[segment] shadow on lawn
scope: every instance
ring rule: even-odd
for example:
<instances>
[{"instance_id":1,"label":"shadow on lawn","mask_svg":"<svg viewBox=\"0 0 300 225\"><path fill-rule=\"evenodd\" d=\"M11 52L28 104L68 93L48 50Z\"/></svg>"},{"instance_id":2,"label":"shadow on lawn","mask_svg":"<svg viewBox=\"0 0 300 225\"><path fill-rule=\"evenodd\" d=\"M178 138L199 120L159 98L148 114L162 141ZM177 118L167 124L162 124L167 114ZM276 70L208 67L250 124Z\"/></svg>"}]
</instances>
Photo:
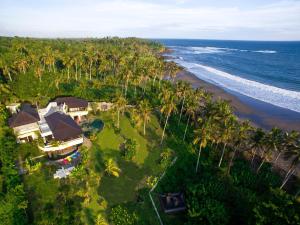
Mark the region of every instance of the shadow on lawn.
<instances>
[{"instance_id":1,"label":"shadow on lawn","mask_svg":"<svg viewBox=\"0 0 300 225\"><path fill-rule=\"evenodd\" d=\"M145 169L140 169L135 163L122 160L118 163L122 171L119 178L106 175L101 179L101 183L98 189L98 194L104 197L108 202L110 206L121 203L126 202L133 201L135 200L136 192L138 185L145 176Z\"/></svg>"},{"instance_id":2,"label":"shadow on lawn","mask_svg":"<svg viewBox=\"0 0 300 225\"><path fill-rule=\"evenodd\" d=\"M91 209L87 208L84 208L83 213L84 211L84 216L86 219L87 224L89 225L93 225L95 224L94 219L93 213Z\"/></svg>"}]
</instances>

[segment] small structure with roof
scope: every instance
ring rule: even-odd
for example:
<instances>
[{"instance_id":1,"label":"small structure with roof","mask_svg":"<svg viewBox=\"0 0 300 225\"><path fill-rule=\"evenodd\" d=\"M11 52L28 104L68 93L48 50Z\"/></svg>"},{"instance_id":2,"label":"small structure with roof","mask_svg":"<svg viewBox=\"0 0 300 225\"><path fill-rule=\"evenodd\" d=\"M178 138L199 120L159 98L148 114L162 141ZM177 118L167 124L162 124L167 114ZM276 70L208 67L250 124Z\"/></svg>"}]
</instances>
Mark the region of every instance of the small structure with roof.
<instances>
[{"instance_id":1,"label":"small structure with roof","mask_svg":"<svg viewBox=\"0 0 300 225\"><path fill-rule=\"evenodd\" d=\"M159 196L159 200L162 208L165 213L173 213L180 212L186 210L186 206L185 204L184 197L183 193L179 193L181 192L177 193L174 193L162 194Z\"/></svg>"}]
</instances>

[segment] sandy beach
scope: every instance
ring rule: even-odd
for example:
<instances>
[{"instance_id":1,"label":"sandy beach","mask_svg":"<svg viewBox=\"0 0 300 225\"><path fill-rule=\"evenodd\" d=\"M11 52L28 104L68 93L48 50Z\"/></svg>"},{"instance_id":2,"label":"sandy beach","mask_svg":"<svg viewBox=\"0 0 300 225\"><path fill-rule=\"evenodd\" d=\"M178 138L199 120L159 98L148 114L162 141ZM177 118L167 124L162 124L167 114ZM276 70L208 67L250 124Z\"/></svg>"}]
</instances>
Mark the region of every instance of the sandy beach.
<instances>
[{"instance_id":1,"label":"sandy beach","mask_svg":"<svg viewBox=\"0 0 300 225\"><path fill-rule=\"evenodd\" d=\"M219 98L224 99L230 101L236 115L241 119L246 119L250 120L253 125L267 130L273 127L278 127L284 130L290 131L291 130L296 130L300 131L300 113L299 113L286 109L269 104L231 91L223 89L217 86L210 83L204 81L200 79L193 74L185 70L181 70L177 75L176 79L185 81L190 82L193 88L201 87L209 92L213 93L215 99Z\"/></svg>"}]
</instances>

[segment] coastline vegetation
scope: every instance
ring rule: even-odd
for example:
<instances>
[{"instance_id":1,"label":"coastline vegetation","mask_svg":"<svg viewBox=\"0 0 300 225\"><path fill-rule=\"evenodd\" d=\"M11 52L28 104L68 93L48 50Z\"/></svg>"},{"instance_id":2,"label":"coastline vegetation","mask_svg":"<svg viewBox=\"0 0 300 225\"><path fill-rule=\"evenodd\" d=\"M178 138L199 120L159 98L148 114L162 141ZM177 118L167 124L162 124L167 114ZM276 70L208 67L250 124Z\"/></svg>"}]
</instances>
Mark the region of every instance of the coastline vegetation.
<instances>
[{"instance_id":1,"label":"coastline vegetation","mask_svg":"<svg viewBox=\"0 0 300 225\"><path fill-rule=\"evenodd\" d=\"M241 121L235 116L229 103L223 100L214 100L211 94L201 89L193 90L190 84L176 80L176 74L180 69L175 63L166 61L161 55L166 49L158 43L134 38L122 39L116 38L94 39L55 39L8 38L0 37L0 166L1 170L0 177L0 217L3 224L158 224L148 193L165 169L168 169L165 176L159 183L154 193L183 192L186 198L187 212L169 216L160 211L164 224L300 224L299 183L294 176L300 161L300 137L298 132L285 132L277 128L267 131L252 127L248 121ZM52 179L53 168L30 159L39 154L35 143L27 144L17 144L11 130L7 124L9 115L4 105L14 102L29 102L39 107L45 106L50 99L67 95L81 97L93 102L102 101L114 102L114 108L107 112L94 112L93 117L103 120L105 124L103 131L93 136L91 149L82 148L83 160L69 179L57 180ZM20 164L25 160L32 169L31 173L19 175ZM287 171L278 170L279 162L282 158L290 159ZM168 167L176 154L178 159L172 167Z\"/></svg>"}]
</instances>

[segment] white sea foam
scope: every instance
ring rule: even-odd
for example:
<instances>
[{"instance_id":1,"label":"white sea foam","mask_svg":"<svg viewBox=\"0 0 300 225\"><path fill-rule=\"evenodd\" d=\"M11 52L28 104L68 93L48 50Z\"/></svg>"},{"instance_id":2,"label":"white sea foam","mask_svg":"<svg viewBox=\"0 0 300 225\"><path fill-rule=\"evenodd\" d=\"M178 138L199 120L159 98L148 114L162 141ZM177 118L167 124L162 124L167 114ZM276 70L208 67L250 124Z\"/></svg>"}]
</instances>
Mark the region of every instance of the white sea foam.
<instances>
[{"instance_id":1,"label":"white sea foam","mask_svg":"<svg viewBox=\"0 0 300 225\"><path fill-rule=\"evenodd\" d=\"M242 78L228 73L214 68L199 64L195 63L191 63L181 60L176 60L177 64L178 63L193 73L199 78L235 92L269 103L274 105L292 110L300 113L300 92L288 90L257 82Z\"/></svg>"},{"instance_id":2,"label":"white sea foam","mask_svg":"<svg viewBox=\"0 0 300 225\"><path fill-rule=\"evenodd\" d=\"M278 52L274 50L253 50L241 49L231 48L213 47L209 46L203 47L191 47L173 46L169 46L172 48L179 48L182 53L202 54L207 54L222 53L235 52L233 51L244 52L260 53L265 54L273 54Z\"/></svg>"},{"instance_id":3,"label":"white sea foam","mask_svg":"<svg viewBox=\"0 0 300 225\"><path fill-rule=\"evenodd\" d=\"M276 51L272 50L260 50L256 51L252 51L255 52L260 53L271 54L278 53Z\"/></svg>"}]
</instances>

